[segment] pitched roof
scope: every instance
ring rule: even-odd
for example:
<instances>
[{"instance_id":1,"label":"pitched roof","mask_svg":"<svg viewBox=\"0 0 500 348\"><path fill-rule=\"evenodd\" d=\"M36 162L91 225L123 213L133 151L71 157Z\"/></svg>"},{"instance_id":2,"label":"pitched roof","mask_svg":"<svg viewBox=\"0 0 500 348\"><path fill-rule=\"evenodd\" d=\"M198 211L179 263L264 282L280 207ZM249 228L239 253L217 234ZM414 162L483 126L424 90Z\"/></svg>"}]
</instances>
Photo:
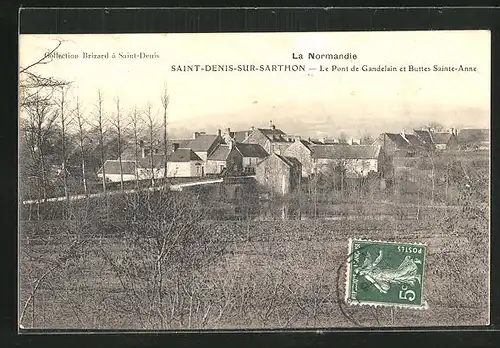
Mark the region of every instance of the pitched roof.
<instances>
[{"instance_id":1,"label":"pitched roof","mask_svg":"<svg viewBox=\"0 0 500 348\"><path fill-rule=\"evenodd\" d=\"M178 144L178 148L186 148L189 143L192 139L167 139L167 152L172 152L173 146L174 143ZM135 147L133 141L122 153L122 160L135 160ZM158 141L156 145L153 149L159 149L163 154L163 146L164 146L163 142ZM142 154L142 149L138 144L137 149L137 157L140 158ZM148 144L144 142L144 147L147 152L149 152L150 148Z\"/></svg>"},{"instance_id":2,"label":"pitched roof","mask_svg":"<svg viewBox=\"0 0 500 348\"><path fill-rule=\"evenodd\" d=\"M178 148L175 152L171 153L168 157L168 161L173 162L180 162L197 161L201 161L201 159L192 149L188 148Z\"/></svg>"},{"instance_id":3,"label":"pitched roof","mask_svg":"<svg viewBox=\"0 0 500 348\"><path fill-rule=\"evenodd\" d=\"M262 146L258 144L240 143L235 144L236 148L239 151L243 157L265 158L268 154Z\"/></svg>"},{"instance_id":4,"label":"pitched roof","mask_svg":"<svg viewBox=\"0 0 500 348\"><path fill-rule=\"evenodd\" d=\"M167 161L172 162L182 162L197 161L201 161L201 158L189 148L178 148L175 152L171 152L167 157ZM165 157L164 154L153 154L152 159L153 157L153 166L156 168L163 168L164 166ZM140 158L138 166L141 168L151 168L151 158L149 155L144 158Z\"/></svg>"},{"instance_id":5,"label":"pitched roof","mask_svg":"<svg viewBox=\"0 0 500 348\"><path fill-rule=\"evenodd\" d=\"M459 142L464 143L473 143L490 142L490 130L488 129L461 129L458 133L457 137L458 137Z\"/></svg>"},{"instance_id":6,"label":"pitched roof","mask_svg":"<svg viewBox=\"0 0 500 348\"><path fill-rule=\"evenodd\" d=\"M374 159L378 157L381 147L376 145L353 145L338 144L334 145L311 145L312 154L312 158L319 159Z\"/></svg>"},{"instance_id":7,"label":"pitched roof","mask_svg":"<svg viewBox=\"0 0 500 348\"><path fill-rule=\"evenodd\" d=\"M258 128L259 131L266 136L269 140L274 141L286 141L285 137L284 139L282 135L286 135L282 130L274 128L268 128L270 129L264 128Z\"/></svg>"},{"instance_id":8,"label":"pitched roof","mask_svg":"<svg viewBox=\"0 0 500 348\"><path fill-rule=\"evenodd\" d=\"M107 160L104 164L105 173L110 175L115 174L120 174L120 165L119 160ZM122 174L126 175L129 174L133 175L136 171L136 166L134 161L122 160ZM102 166L98 171L99 174L103 173L102 172Z\"/></svg>"},{"instance_id":9,"label":"pitched roof","mask_svg":"<svg viewBox=\"0 0 500 348\"><path fill-rule=\"evenodd\" d=\"M431 134L428 130L414 130L414 132L420 139L420 140L428 145L432 145L433 143L432 139Z\"/></svg>"},{"instance_id":10,"label":"pitched roof","mask_svg":"<svg viewBox=\"0 0 500 348\"><path fill-rule=\"evenodd\" d=\"M401 134L391 133L382 133L384 134L392 141L395 143L398 148L408 148L410 144L409 143L409 142L405 140Z\"/></svg>"},{"instance_id":11,"label":"pitched roof","mask_svg":"<svg viewBox=\"0 0 500 348\"><path fill-rule=\"evenodd\" d=\"M208 156L207 160L225 161L229 155L231 151L229 147L229 145L223 144L219 144L215 150Z\"/></svg>"},{"instance_id":12,"label":"pitched roof","mask_svg":"<svg viewBox=\"0 0 500 348\"><path fill-rule=\"evenodd\" d=\"M217 140L220 137L217 135L203 134L199 134L196 139L194 139L190 140L188 144L185 145L186 148L190 148L194 151L196 152L200 152L209 151L210 149Z\"/></svg>"},{"instance_id":13,"label":"pitched roof","mask_svg":"<svg viewBox=\"0 0 500 348\"><path fill-rule=\"evenodd\" d=\"M296 167L300 166L300 162L296 159L292 157L282 156L284 155L273 154L276 156L280 159L286 164L290 167Z\"/></svg>"},{"instance_id":14,"label":"pitched roof","mask_svg":"<svg viewBox=\"0 0 500 348\"><path fill-rule=\"evenodd\" d=\"M447 144L450 139L452 136L452 134L447 132L443 132L435 133L433 131L432 136L432 137L434 144Z\"/></svg>"},{"instance_id":15,"label":"pitched roof","mask_svg":"<svg viewBox=\"0 0 500 348\"><path fill-rule=\"evenodd\" d=\"M234 131L236 132L231 132L232 134L232 138L238 143L239 143L243 142L246 138L251 132L249 131Z\"/></svg>"},{"instance_id":16,"label":"pitched roof","mask_svg":"<svg viewBox=\"0 0 500 348\"><path fill-rule=\"evenodd\" d=\"M417 135L413 134L405 134L405 137L412 146L417 147L424 147L427 145L421 141Z\"/></svg>"}]
</instances>

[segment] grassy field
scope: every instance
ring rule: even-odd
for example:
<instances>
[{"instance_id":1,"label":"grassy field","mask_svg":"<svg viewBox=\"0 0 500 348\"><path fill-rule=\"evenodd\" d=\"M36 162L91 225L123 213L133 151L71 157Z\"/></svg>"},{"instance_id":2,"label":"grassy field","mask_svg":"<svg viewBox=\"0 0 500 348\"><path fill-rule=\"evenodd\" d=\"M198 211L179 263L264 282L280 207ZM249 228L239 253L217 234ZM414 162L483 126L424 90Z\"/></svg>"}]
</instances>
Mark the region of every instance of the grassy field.
<instances>
[{"instance_id":1,"label":"grassy field","mask_svg":"<svg viewBox=\"0 0 500 348\"><path fill-rule=\"evenodd\" d=\"M129 264L131 251L124 238L98 237L92 233L78 246L79 252L69 252L72 239L56 231L50 239L42 235L35 237L32 233L36 223L24 222L21 238L21 312L30 294L34 293L24 312L23 327L56 328L174 329L339 327L478 325L488 323L489 269L489 243L488 222L468 217L467 212L450 209L419 220L392 219L384 220L349 219L337 221L315 220L300 221L232 222L219 222L212 233L214 237L204 246L193 244L193 253L202 255L204 247L217 254L215 258L204 258L189 267L181 261L166 264L159 296L155 297L155 280L150 271L155 263L148 253L134 259L134 265ZM365 238L377 240L426 243L428 252L426 264L423 296L430 307L426 310L399 309L347 306L343 301L344 293L348 238ZM34 292L34 284L45 274ZM28 245L26 236L33 235ZM66 256L68 260L57 259Z\"/></svg>"}]
</instances>

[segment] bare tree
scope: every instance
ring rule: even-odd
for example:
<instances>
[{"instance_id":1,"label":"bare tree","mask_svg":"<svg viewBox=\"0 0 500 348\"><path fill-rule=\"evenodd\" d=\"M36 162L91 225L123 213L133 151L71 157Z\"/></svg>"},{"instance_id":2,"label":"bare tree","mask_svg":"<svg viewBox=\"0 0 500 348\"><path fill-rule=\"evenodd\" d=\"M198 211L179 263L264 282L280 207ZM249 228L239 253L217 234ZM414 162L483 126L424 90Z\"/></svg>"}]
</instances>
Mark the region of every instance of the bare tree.
<instances>
[{"instance_id":1,"label":"bare tree","mask_svg":"<svg viewBox=\"0 0 500 348\"><path fill-rule=\"evenodd\" d=\"M67 148L67 135L68 137L67 131L69 124L72 120L69 115L66 111L67 102L65 97L66 97L67 90L65 90L65 86L61 86L61 96L59 102L59 117L61 129L61 149L62 165L61 169L62 173L64 192L67 204L69 204L69 195L68 180L67 176L68 172L67 167L67 155L68 157Z\"/></svg>"},{"instance_id":2,"label":"bare tree","mask_svg":"<svg viewBox=\"0 0 500 348\"><path fill-rule=\"evenodd\" d=\"M84 130L84 124L85 120L80 110L80 102L77 96L76 102L76 106L74 110L74 115L77 122L78 130L78 134L79 148L81 163L82 178L82 182L84 194L88 195L88 190L86 176L86 167L85 154L84 139L85 135Z\"/></svg>"},{"instance_id":3,"label":"bare tree","mask_svg":"<svg viewBox=\"0 0 500 348\"><path fill-rule=\"evenodd\" d=\"M139 127L141 119L140 118L140 114L138 111L136 106L134 106L131 116L131 120L133 136L134 146L134 159L136 171L135 176L135 183L136 191L139 187L139 174L138 170L139 160L138 150L139 136L138 136L140 129Z\"/></svg>"},{"instance_id":4,"label":"bare tree","mask_svg":"<svg viewBox=\"0 0 500 348\"><path fill-rule=\"evenodd\" d=\"M165 84L162 96L161 95L161 99L163 110L163 136L164 158L164 177L166 181L167 175L167 158L168 154L167 151L167 110L169 103L169 97L168 92L167 85Z\"/></svg>"},{"instance_id":5,"label":"bare tree","mask_svg":"<svg viewBox=\"0 0 500 348\"><path fill-rule=\"evenodd\" d=\"M115 101L116 101L116 114L114 120L112 120L112 123L115 129L117 136L118 159L119 163L120 185L121 190L123 191L124 187L123 173L122 152L122 130L123 132L121 118L120 101L118 96Z\"/></svg>"},{"instance_id":6,"label":"bare tree","mask_svg":"<svg viewBox=\"0 0 500 348\"><path fill-rule=\"evenodd\" d=\"M40 194L38 199L43 198L44 201L47 197L47 171L46 154L47 146L50 134L53 130L54 123L58 115L54 110L52 102L43 96L38 97L35 95L29 105L25 107L28 118L24 132L29 144L30 151L34 164L37 169L37 178L39 178L38 185ZM37 94L42 93L37 91Z\"/></svg>"},{"instance_id":7,"label":"bare tree","mask_svg":"<svg viewBox=\"0 0 500 348\"><path fill-rule=\"evenodd\" d=\"M100 158L101 162L102 174L102 181L103 193L106 194L106 183L105 162L106 158L104 141L105 131L105 117L103 113L103 96L101 90L98 90L97 103L97 124L99 135Z\"/></svg>"},{"instance_id":8,"label":"bare tree","mask_svg":"<svg viewBox=\"0 0 500 348\"><path fill-rule=\"evenodd\" d=\"M151 105L149 103L146 108L145 115L146 120L148 129L149 153L150 168L151 182L151 187L155 187L155 162L154 158L155 144L155 129L157 128L154 119L151 109Z\"/></svg>"}]
</instances>

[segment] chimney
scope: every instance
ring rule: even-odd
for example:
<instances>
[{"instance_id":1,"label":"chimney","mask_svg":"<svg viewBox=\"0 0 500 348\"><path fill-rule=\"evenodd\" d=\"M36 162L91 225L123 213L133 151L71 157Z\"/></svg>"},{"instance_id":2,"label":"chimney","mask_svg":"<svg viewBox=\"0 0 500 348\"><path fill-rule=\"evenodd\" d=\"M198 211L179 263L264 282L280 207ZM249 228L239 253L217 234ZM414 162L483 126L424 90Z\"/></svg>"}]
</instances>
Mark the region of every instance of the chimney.
<instances>
[{"instance_id":1,"label":"chimney","mask_svg":"<svg viewBox=\"0 0 500 348\"><path fill-rule=\"evenodd\" d=\"M452 134L453 136L454 132L454 128L451 128L450 130L450 134Z\"/></svg>"},{"instance_id":2,"label":"chimney","mask_svg":"<svg viewBox=\"0 0 500 348\"><path fill-rule=\"evenodd\" d=\"M221 129L217 129L217 135L220 136L221 136Z\"/></svg>"},{"instance_id":3,"label":"chimney","mask_svg":"<svg viewBox=\"0 0 500 348\"><path fill-rule=\"evenodd\" d=\"M349 145L353 145L354 143L354 139L352 138L350 138L349 143Z\"/></svg>"},{"instance_id":4,"label":"chimney","mask_svg":"<svg viewBox=\"0 0 500 348\"><path fill-rule=\"evenodd\" d=\"M228 142L229 150L232 150L234 146L234 142L233 140L229 140Z\"/></svg>"},{"instance_id":5,"label":"chimney","mask_svg":"<svg viewBox=\"0 0 500 348\"><path fill-rule=\"evenodd\" d=\"M256 129L255 128L254 126L251 126L250 130L251 128L251 132L252 132Z\"/></svg>"},{"instance_id":6,"label":"chimney","mask_svg":"<svg viewBox=\"0 0 500 348\"><path fill-rule=\"evenodd\" d=\"M175 152L179 147L179 143L172 143L172 152Z\"/></svg>"},{"instance_id":7,"label":"chimney","mask_svg":"<svg viewBox=\"0 0 500 348\"><path fill-rule=\"evenodd\" d=\"M230 131L231 131L229 127L227 129L226 127L226 132L229 136L230 135Z\"/></svg>"},{"instance_id":8,"label":"chimney","mask_svg":"<svg viewBox=\"0 0 500 348\"><path fill-rule=\"evenodd\" d=\"M406 136L405 138L406 133L405 130L403 130L401 131L401 135L406 141Z\"/></svg>"},{"instance_id":9,"label":"chimney","mask_svg":"<svg viewBox=\"0 0 500 348\"><path fill-rule=\"evenodd\" d=\"M296 136L295 139L295 141L300 141L301 139L301 137L300 136Z\"/></svg>"},{"instance_id":10,"label":"chimney","mask_svg":"<svg viewBox=\"0 0 500 348\"><path fill-rule=\"evenodd\" d=\"M245 133L245 137L248 137L250 135L250 131L246 131Z\"/></svg>"},{"instance_id":11,"label":"chimney","mask_svg":"<svg viewBox=\"0 0 500 348\"><path fill-rule=\"evenodd\" d=\"M199 132L194 132L193 135L193 139L195 139L199 136Z\"/></svg>"}]
</instances>

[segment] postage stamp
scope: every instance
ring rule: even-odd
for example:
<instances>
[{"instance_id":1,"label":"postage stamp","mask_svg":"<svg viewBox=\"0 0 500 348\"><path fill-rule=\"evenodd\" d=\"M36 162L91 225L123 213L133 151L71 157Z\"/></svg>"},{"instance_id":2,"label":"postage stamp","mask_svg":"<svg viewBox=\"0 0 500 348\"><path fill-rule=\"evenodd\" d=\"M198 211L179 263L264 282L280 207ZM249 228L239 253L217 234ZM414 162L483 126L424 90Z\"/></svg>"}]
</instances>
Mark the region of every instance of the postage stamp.
<instances>
[{"instance_id":1,"label":"postage stamp","mask_svg":"<svg viewBox=\"0 0 500 348\"><path fill-rule=\"evenodd\" d=\"M356 305L389 306L422 309L427 308L427 303L423 299L423 290L426 250L426 245L418 243L400 243L354 239L350 239L348 253L346 291L345 300L347 304Z\"/></svg>"}]
</instances>

